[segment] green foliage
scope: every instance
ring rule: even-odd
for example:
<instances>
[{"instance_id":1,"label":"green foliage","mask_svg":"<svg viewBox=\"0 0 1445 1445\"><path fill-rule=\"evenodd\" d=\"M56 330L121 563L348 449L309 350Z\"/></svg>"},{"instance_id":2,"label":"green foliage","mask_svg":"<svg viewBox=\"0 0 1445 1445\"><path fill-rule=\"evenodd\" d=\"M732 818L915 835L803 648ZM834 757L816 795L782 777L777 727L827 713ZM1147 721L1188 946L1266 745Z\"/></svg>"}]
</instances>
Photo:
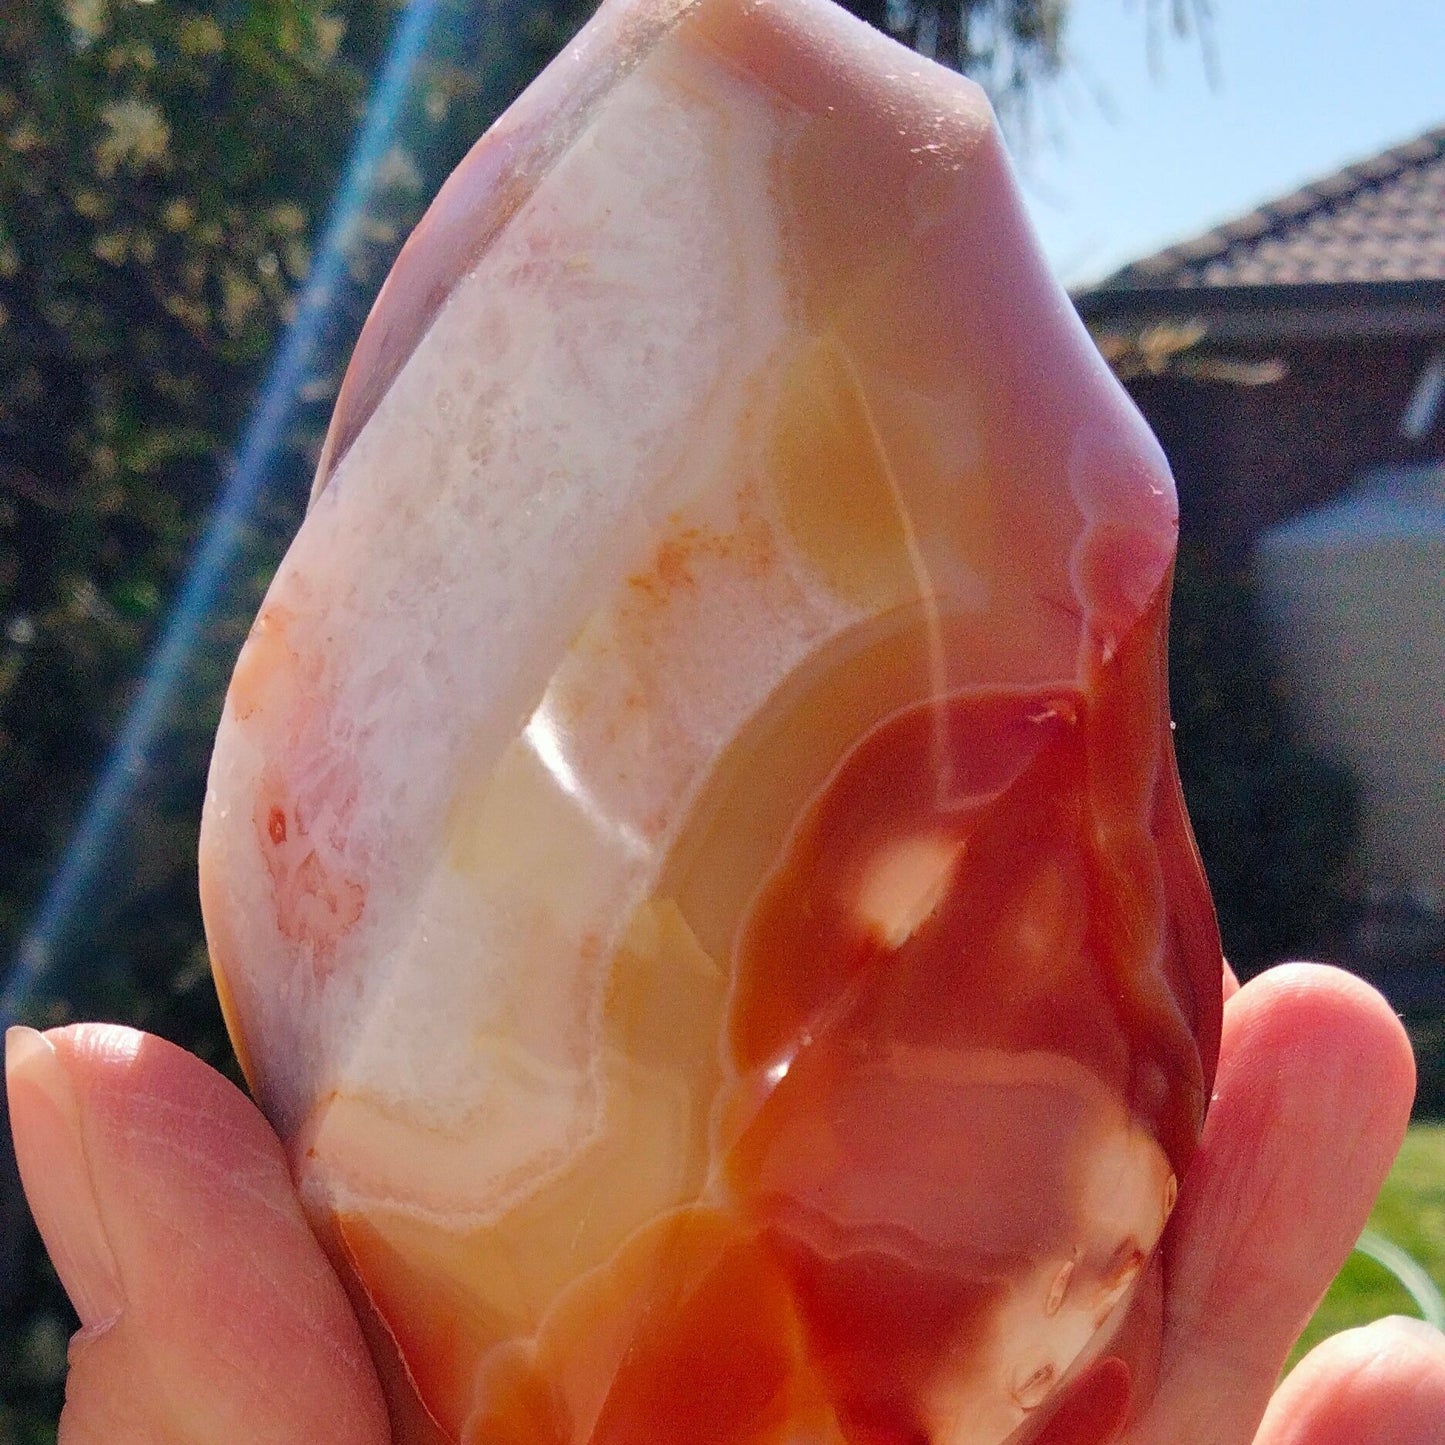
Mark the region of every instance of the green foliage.
<instances>
[{"instance_id":1,"label":"green foliage","mask_svg":"<svg viewBox=\"0 0 1445 1445\"><path fill-rule=\"evenodd\" d=\"M1445 1293L1445 1125L1413 1125L1371 1216L1370 1228L1406 1252L1429 1274L1438 1288ZM1332 1334L1393 1314L1418 1315L1418 1310L1404 1287L1382 1266L1358 1253L1349 1259L1325 1297L1292 1356L1291 1365L1317 1342Z\"/></svg>"},{"instance_id":2,"label":"green foliage","mask_svg":"<svg viewBox=\"0 0 1445 1445\"><path fill-rule=\"evenodd\" d=\"M132 694L164 608L187 562L268 352L310 264L308 240L335 180L375 54L340 53L342 22L292 2L238 10L227 20L180 7L72 0L64 7L27 1L9 8L0 46L0 425L0 522L5 570L0 601L9 639L0 684L0 805L27 824L0 837L0 951L7 959ZM220 648L192 679L131 833L133 857L113 859L113 875L144 859L128 887L113 888L85 950L87 969L131 997L125 1015L155 1011L149 997L196 949L186 816L196 808L222 664ZM285 520L259 517L237 609L252 600ZM298 444L277 494L293 491L304 459ZM139 911L146 926L116 933L116 912ZM93 950L131 954L108 970ZM218 625L234 642L239 616Z\"/></svg>"}]
</instances>

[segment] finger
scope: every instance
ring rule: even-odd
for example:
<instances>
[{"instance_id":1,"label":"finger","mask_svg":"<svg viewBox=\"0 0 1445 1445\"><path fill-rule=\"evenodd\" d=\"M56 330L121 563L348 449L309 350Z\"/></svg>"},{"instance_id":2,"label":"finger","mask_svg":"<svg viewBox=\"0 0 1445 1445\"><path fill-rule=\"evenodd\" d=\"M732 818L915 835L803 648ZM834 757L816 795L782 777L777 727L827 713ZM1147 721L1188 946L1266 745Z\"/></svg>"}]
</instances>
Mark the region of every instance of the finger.
<instances>
[{"instance_id":1,"label":"finger","mask_svg":"<svg viewBox=\"0 0 1445 1445\"><path fill-rule=\"evenodd\" d=\"M1445 1336L1424 1321L1396 1317L1336 1335L1312 1350L1288 1377L1271 1399L1256 1445L1438 1445L1445 1436Z\"/></svg>"},{"instance_id":2,"label":"finger","mask_svg":"<svg viewBox=\"0 0 1445 1445\"><path fill-rule=\"evenodd\" d=\"M161 1040L125 1029L86 1024L42 1035L16 1028L7 1037L7 1081L16 1154L33 1213L83 1326L70 1345L71 1369L60 1433L61 1445L230 1445L243 1440L250 1445L383 1445L389 1435L379 1389L346 1297L300 1213L278 1140L245 1096L200 1061Z\"/></svg>"},{"instance_id":3,"label":"finger","mask_svg":"<svg viewBox=\"0 0 1445 1445\"><path fill-rule=\"evenodd\" d=\"M1167 1291L1157 1394L1129 1439L1221 1445L1251 1440L1290 1347L1354 1244L1402 1140L1414 1092L1414 1063L1404 1031L1384 1000L1364 983L1335 969L1290 964L1270 971L1245 985L1227 1006L1215 1098L1166 1238Z\"/></svg>"}]
</instances>

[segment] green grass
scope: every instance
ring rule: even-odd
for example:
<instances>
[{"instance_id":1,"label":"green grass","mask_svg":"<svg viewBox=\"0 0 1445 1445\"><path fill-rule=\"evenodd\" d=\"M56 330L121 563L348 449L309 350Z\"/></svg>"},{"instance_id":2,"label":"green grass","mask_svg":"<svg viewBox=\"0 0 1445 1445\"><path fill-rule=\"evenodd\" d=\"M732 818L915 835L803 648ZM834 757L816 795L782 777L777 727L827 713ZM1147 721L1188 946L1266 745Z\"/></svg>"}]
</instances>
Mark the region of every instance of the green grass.
<instances>
[{"instance_id":1,"label":"green grass","mask_svg":"<svg viewBox=\"0 0 1445 1445\"><path fill-rule=\"evenodd\" d=\"M1409 1253L1445 1292L1445 1124L1419 1124L1412 1126L1370 1219L1370 1228ZM1392 1314L1419 1314L1409 1294L1384 1267L1358 1253L1352 1255L1331 1287L1292 1356L1291 1365L1312 1345L1331 1334Z\"/></svg>"}]
</instances>

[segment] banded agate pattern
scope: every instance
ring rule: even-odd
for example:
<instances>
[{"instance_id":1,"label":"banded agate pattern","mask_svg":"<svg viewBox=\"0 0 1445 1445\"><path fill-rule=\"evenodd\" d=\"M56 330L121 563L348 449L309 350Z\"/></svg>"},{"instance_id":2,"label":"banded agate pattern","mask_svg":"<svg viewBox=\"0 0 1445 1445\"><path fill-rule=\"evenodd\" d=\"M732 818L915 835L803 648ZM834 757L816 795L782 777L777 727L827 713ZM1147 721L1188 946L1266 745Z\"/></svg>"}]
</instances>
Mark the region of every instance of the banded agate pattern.
<instances>
[{"instance_id":1,"label":"banded agate pattern","mask_svg":"<svg viewBox=\"0 0 1445 1445\"><path fill-rule=\"evenodd\" d=\"M612 1L461 165L402 254L358 345L326 444L311 508L239 660L216 745L202 838L202 896L217 981L247 1077L288 1146L301 1193L369 1328L402 1442L528 1445L957 1445L1105 1440L1148 1389L1158 1241L1201 1128L1219 1034L1219 942L1174 772L1165 681L1166 609L1178 514L1163 455L1101 363L1030 239L987 106L975 89L816 0Z\"/></svg>"}]
</instances>

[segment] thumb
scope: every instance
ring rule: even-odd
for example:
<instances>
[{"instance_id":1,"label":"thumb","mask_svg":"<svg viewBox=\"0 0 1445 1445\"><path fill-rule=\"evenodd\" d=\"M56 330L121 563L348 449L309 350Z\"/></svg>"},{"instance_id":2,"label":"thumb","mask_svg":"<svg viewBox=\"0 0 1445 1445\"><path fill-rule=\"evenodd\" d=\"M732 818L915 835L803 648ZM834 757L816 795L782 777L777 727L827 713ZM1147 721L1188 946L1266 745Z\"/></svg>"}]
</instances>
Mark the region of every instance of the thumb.
<instances>
[{"instance_id":1,"label":"thumb","mask_svg":"<svg viewBox=\"0 0 1445 1445\"><path fill-rule=\"evenodd\" d=\"M7 1034L6 1071L14 1145L23 1183L42 1236L82 1324L70 1347L71 1370L60 1434L61 1445L231 1445L235 1442L382 1445L389 1437L381 1394L344 1292L303 1219L277 1138L245 1096L199 1060L156 1038L114 1026L82 1025L43 1034L17 1027Z\"/></svg>"}]
</instances>

